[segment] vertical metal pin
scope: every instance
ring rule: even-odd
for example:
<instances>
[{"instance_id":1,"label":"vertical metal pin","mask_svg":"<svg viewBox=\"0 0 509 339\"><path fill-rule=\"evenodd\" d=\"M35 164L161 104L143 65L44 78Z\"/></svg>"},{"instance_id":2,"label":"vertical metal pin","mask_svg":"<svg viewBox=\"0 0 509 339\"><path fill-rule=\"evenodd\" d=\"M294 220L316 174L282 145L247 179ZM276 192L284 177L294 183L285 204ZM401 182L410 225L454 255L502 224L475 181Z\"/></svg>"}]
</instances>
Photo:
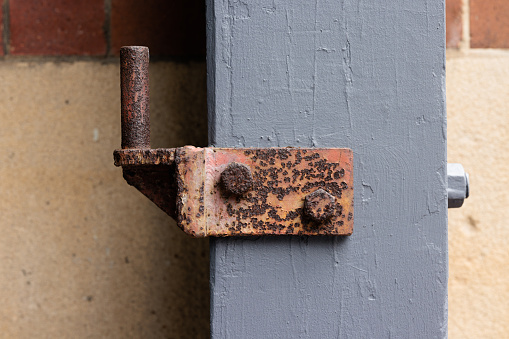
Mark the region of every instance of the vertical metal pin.
<instances>
[{"instance_id":1,"label":"vertical metal pin","mask_svg":"<svg viewBox=\"0 0 509 339\"><path fill-rule=\"evenodd\" d=\"M121 120L122 138L121 145L122 149L132 148L143 149L150 148L150 122L149 99L149 51L148 47L140 46L128 46L120 48L121 78Z\"/></svg>"}]
</instances>

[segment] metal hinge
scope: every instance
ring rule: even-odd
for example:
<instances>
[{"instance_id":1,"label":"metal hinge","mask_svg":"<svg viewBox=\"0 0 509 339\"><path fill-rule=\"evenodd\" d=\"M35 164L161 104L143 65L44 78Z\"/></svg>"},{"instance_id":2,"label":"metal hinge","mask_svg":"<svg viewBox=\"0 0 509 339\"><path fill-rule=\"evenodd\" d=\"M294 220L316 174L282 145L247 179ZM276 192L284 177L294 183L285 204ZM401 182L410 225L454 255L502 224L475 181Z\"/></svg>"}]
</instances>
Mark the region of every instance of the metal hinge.
<instances>
[{"instance_id":1,"label":"metal hinge","mask_svg":"<svg viewBox=\"0 0 509 339\"><path fill-rule=\"evenodd\" d=\"M267 235L351 235L353 230L353 152L349 149L327 148L198 148L190 146L166 149L150 149L149 99L148 80L148 47L131 46L121 48L122 132L122 149L114 151L115 165L123 167L123 175L127 182L136 188L177 221L179 227L187 233L196 237L217 236Z\"/></svg>"}]
</instances>

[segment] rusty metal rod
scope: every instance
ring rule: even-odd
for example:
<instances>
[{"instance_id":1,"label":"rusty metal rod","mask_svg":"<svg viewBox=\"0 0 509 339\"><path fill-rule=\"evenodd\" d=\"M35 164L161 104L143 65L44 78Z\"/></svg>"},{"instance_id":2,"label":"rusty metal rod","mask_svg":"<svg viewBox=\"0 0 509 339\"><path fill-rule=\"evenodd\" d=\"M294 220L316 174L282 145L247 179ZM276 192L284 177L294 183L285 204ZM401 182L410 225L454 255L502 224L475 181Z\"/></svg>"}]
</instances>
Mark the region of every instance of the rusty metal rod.
<instances>
[{"instance_id":1,"label":"rusty metal rod","mask_svg":"<svg viewBox=\"0 0 509 339\"><path fill-rule=\"evenodd\" d=\"M149 100L149 48L142 46L128 46L120 48L121 80L121 122L122 138L121 145L122 149L145 149L150 148L150 123Z\"/></svg>"}]
</instances>

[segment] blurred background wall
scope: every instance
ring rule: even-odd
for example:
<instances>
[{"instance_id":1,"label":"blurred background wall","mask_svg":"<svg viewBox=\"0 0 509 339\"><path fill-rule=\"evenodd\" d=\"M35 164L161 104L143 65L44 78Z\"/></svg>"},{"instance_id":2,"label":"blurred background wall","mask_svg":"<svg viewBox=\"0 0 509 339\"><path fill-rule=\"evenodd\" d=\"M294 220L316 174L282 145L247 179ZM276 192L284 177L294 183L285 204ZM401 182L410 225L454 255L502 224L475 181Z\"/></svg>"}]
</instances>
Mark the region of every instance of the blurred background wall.
<instances>
[{"instance_id":1,"label":"blurred background wall","mask_svg":"<svg viewBox=\"0 0 509 339\"><path fill-rule=\"evenodd\" d=\"M9 0L2 3L2 58L0 62L0 322L0 338L207 338L209 329L208 240L192 239L179 230L168 216L122 179L121 170L113 166L112 150L120 147L120 125L119 48L123 45L148 45L153 56L150 68L152 137L152 147L175 147L187 144L207 146L205 41L205 1L167 0Z\"/></svg>"},{"instance_id":2,"label":"blurred background wall","mask_svg":"<svg viewBox=\"0 0 509 339\"><path fill-rule=\"evenodd\" d=\"M148 45L150 53L152 147L175 147L187 144L207 145L205 43L205 9L203 0L86 0L3 0L1 9L0 107L0 338L207 338L209 332L208 241L191 239L179 230L171 219L122 179L121 170L112 165L112 150L120 146L120 102L118 49L124 45ZM509 3L505 0L447 0L447 90L449 162L461 162L471 175L471 196L461 209L449 211L450 274L449 285L449 338L509 338L509 242L507 181L509 102Z\"/></svg>"},{"instance_id":3,"label":"blurred background wall","mask_svg":"<svg viewBox=\"0 0 509 339\"><path fill-rule=\"evenodd\" d=\"M448 130L448 162L461 162L471 176L470 197L461 209L449 209L449 338L509 338L509 211L508 176L509 153L509 0L447 0L447 54L446 75Z\"/></svg>"}]
</instances>

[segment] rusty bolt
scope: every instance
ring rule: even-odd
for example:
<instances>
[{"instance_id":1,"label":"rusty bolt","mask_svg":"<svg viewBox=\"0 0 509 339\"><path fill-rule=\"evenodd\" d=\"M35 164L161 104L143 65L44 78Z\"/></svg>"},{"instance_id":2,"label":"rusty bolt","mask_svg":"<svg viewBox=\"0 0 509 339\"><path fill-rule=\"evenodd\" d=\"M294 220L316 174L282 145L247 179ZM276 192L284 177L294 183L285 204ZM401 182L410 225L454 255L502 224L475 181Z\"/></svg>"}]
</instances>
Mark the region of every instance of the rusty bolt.
<instances>
[{"instance_id":1,"label":"rusty bolt","mask_svg":"<svg viewBox=\"0 0 509 339\"><path fill-rule=\"evenodd\" d=\"M336 198L326 191L322 189L319 189L309 194L305 198L304 207L304 211L307 217L317 222L322 222L332 217L334 215Z\"/></svg>"},{"instance_id":2,"label":"rusty bolt","mask_svg":"<svg viewBox=\"0 0 509 339\"><path fill-rule=\"evenodd\" d=\"M244 164L240 163L232 162L228 166L221 174L221 181L225 190L229 193L235 195L239 195L243 194L247 192L252 189L253 183L253 177L250 168Z\"/></svg>"}]
</instances>

